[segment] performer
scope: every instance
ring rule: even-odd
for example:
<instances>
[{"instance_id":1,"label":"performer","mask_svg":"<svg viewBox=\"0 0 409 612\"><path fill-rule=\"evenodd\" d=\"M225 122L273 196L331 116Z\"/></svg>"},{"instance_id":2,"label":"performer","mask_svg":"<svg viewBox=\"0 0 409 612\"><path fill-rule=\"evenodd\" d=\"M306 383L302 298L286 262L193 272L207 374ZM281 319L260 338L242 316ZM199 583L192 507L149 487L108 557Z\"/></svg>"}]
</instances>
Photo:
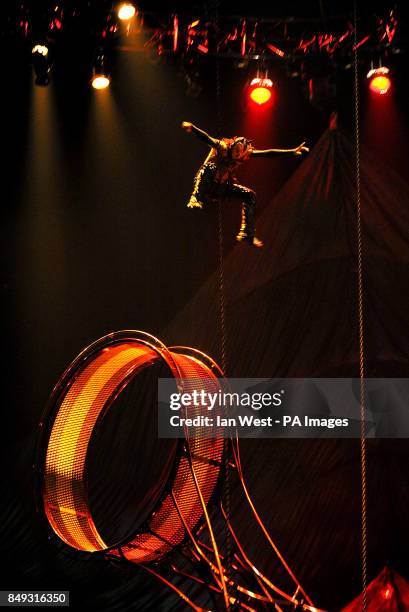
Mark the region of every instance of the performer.
<instances>
[{"instance_id":1,"label":"performer","mask_svg":"<svg viewBox=\"0 0 409 612\"><path fill-rule=\"evenodd\" d=\"M186 131L195 135L202 141L211 146L211 150L196 175L194 181L194 188L187 207L192 208L202 208L204 203L230 197L236 197L242 201L242 213L240 230L236 238L239 242L245 240L257 247L262 247L264 243L255 236L255 216L256 194L253 190L236 182L234 172L241 164L252 156L265 157L270 157L282 154L300 155L309 151L304 142L294 149L276 149L258 150L253 148L251 141L243 137L239 137L216 139L189 122L182 122L181 127Z\"/></svg>"}]
</instances>

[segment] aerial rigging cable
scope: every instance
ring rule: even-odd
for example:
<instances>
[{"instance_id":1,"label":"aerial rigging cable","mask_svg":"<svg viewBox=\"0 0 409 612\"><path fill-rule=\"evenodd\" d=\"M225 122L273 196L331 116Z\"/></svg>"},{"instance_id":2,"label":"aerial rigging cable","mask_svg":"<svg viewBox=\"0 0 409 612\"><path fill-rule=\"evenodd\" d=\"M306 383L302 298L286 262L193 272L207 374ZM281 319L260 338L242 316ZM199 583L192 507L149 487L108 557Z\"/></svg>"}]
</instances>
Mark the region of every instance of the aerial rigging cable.
<instances>
[{"instance_id":1,"label":"aerial rigging cable","mask_svg":"<svg viewBox=\"0 0 409 612\"><path fill-rule=\"evenodd\" d=\"M354 0L354 84L355 110L354 114L355 124L356 183L357 231L358 299L359 341L359 365L360 387L360 465L361 487L361 553L362 575L362 611L366 612L368 608L367 595L367 456L365 423L365 355L364 332L364 302L362 224L361 197L360 168L360 140L359 117L359 85L358 33L357 0Z\"/></svg>"},{"instance_id":2,"label":"aerial rigging cable","mask_svg":"<svg viewBox=\"0 0 409 612\"><path fill-rule=\"evenodd\" d=\"M227 375L227 344L226 321L226 311L224 277L224 252L223 229L223 216L222 201L220 197L218 200L218 252L219 256L218 265L219 298L219 313L220 335L221 344L220 351L220 363L225 376ZM230 481L231 459L231 452L229 440L227 438L225 452L224 509L228 520L231 515L231 485ZM223 128L223 124L221 94L221 83L220 60L216 51L216 98L217 120L217 129L220 136ZM227 526L226 535L226 568L228 572L232 562L232 541L230 531ZM219 0L215 0L214 10L216 27L218 30L219 20Z\"/></svg>"}]
</instances>

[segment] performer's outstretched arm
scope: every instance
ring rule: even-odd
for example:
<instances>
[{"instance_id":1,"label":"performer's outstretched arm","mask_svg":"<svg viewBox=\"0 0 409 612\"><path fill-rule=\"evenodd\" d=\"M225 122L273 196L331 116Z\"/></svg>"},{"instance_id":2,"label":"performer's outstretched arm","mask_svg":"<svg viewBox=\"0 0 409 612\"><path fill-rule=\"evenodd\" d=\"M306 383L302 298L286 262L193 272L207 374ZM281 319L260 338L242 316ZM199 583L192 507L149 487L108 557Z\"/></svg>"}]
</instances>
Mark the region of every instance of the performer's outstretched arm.
<instances>
[{"instance_id":1,"label":"performer's outstretched arm","mask_svg":"<svg viewBox=\"0 0 409 612\"><path fill-rule=\"evenodd\" d=\"M200 129L191 123L189 122L182 122L181 127L186 131L193 134L201 140L210 146L215 147L220 144L219 140L212 137L204 131Z\"/></svg>"},{"instance_id":2,"label":"performer's outstretched arm","mask_svg":"<svg viewBox=\"0 0 409 612\"><path fill-rule=\"evenodd\" d=\"M271 149L263 150L251 149L251 156L267 157L271 157L284 154L301 155L304 153L309 151L309 148L305 146L305 141L297 147L293 149Z\"/></svg>"}]
</instances>

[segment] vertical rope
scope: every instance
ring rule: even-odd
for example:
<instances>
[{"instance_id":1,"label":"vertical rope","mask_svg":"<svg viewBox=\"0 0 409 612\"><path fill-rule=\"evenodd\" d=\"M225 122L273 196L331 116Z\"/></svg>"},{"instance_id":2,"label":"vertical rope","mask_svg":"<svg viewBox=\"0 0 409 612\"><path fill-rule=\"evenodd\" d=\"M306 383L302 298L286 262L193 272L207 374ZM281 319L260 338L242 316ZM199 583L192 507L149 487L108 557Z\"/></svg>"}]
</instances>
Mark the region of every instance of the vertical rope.
<instances>
[{"instance_id":1,"label":"vertical rope","mask_svg":"<svg viewBox=\"0 0 409 612\"><path fill-rule=\"evenodd\" d=\"M219 285L219 315L221 338L220 357L220 361L223 372L227 373L226 331L226 313L224 291L224 253L223 230L223 220L221 198L218 201L218 231L219 253L218 269ZM221 96L221 84L220 61L218 55L218 51L216 48L216 89L217 111L217 124L218 134L221 135L223 124ZM219 24L219 0L215 0L215 23L217 29Z\"/></svg>"},{"instance_id":2,"label":"vertical rope","mask_svg":"<svg viewBox=\"0 0 409 612\"><path fill-rule=\"evenodd\" d=\"M359 346L360 399L360 465L361 487L361 553L362 575L362 612L367 612L368 607L367 594L367 456L365 422L365 356L364 333L364 305L363 282L363 252L362 235L361 202L360 163L360 139L359 116L359 77L358 46L358 33L357 0L354 0L354 77L355 99L355 126L356 182L357 228L358 287Z\"/></svg>"},{"instance_id":3,"label":"vertical rope","mask_svg":"<svg viewBox=\"0 0 409 612\"><path fill-rule=\"evenodd\" d=\"M223 215L221 199L218 199L218 243L219 247L218 270L219 292L219 318L221 342L220 351L220 361L222 369L225 375L227 375L227 362L226 339L226 315L225 296L224 273L224 248L223 225ZM217 66L216 71L218 76L217 79L217 92L218 101L220 98L220 82L219 67ZM217 106L220 106L219 101Z\"/></svg>"},{"instance_id":4,"label":"vertical rope","mask_svg":"<svg viewBox=\"0 0 409 612\"><path fill-rule=\"evenodd\" d=\"M223 212L221 198L218 201L218 237L219 253L218 270L219 292L219 315L221 344L220 351L220 360L222 369L225 375L227 375L227 347L226 318L225 290L224 275L224 247L223 224ZM229 519L231 515L231 493L230 470L230 450L229 439L225 440L225 456L224 473L225 477L224 486L224 506L227 518ZM218 54L218 49L216 49L216 88L217 110L217 123L218 135L220 138L223 127L222 104L222 95L220 62ZM232 564L232 540L230 531L226 522L226 539L225 566L228 573ZM214 11L215 9L215 22L217 30L219 25L219 0L215 0Z\"/></svg>"}]
</instances>

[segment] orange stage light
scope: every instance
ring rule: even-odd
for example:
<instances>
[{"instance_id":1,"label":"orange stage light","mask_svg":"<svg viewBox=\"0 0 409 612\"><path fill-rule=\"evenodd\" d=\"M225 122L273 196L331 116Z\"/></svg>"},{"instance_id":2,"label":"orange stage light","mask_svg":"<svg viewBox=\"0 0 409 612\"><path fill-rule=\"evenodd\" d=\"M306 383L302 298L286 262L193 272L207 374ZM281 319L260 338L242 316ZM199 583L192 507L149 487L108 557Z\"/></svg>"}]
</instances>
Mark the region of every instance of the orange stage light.
<instances>
[{"instance_id":1,"label":"orange stage light","mask_svg":"<svg viewBox=\"0 0 409 612\"><path fill-rule=\"evenodd\" d=\"M262 79L257 77L252 80L249 87L249 96L252 101L258 105L261 106L269 102L272 97L272 93L273 83L270 79L266 78Z\"/></svg>"},{"instance_id":2,"label":"orange stage light","mask_svg":"<svg viewBox=\"0 0 409 612\"><path fill-rule=\"evenodd\" d=\"M268 88L262 87L258 87L254 89L253 89L250 94L250 98L257 104L262 105L268 102L271 98L271 92Z\"/></svg>"},{"instance_id":3,"label":"orange stage light","mask_svg":"<svg viewBox=\"0 0 409 612\"><path fill-rule=\"evenodd\" d=\"M371 91L381 95L386 94L389 90L391 86L391 81L388 77L384 76L377 76L372 79L370 83L370 87Z\"/></svg>"},{"instance_id":4,"label":"orange stage light","mask_svg":"<svg viewBox=\"0 0 409 612\"><path fill-rule=\"evenodd\" d=\"M134 5L130 3L122 3L118 8L118 18L123 21L128 21L134 17L136 13L136 10Z\"/></svg>"},{"instance_id":5,"label":"orange stage light","mask_svg":"<svg viewBox=\"0 0 409 612\"><path fill-rule=\"evenodd\" d=\"M110 82L110 78L105 75L95 75L92 79L92 87L97 90L100 90L105 89L109 86Z\"/></svg>"},{"instance_id":6,"label":"orange stage light","mask_svg":"<svg viewBox=\"0 0 409 612\"><path fill-rule=\"evenodd\" d=\"M369 80L369 86L371 91L379 95L383 95L387 93L391 89L392 82L389 76L388 77L390 70L386 67L382 66L376 69L372 69L368 72L367 77Z\"/></svg>"}]
</instances>

